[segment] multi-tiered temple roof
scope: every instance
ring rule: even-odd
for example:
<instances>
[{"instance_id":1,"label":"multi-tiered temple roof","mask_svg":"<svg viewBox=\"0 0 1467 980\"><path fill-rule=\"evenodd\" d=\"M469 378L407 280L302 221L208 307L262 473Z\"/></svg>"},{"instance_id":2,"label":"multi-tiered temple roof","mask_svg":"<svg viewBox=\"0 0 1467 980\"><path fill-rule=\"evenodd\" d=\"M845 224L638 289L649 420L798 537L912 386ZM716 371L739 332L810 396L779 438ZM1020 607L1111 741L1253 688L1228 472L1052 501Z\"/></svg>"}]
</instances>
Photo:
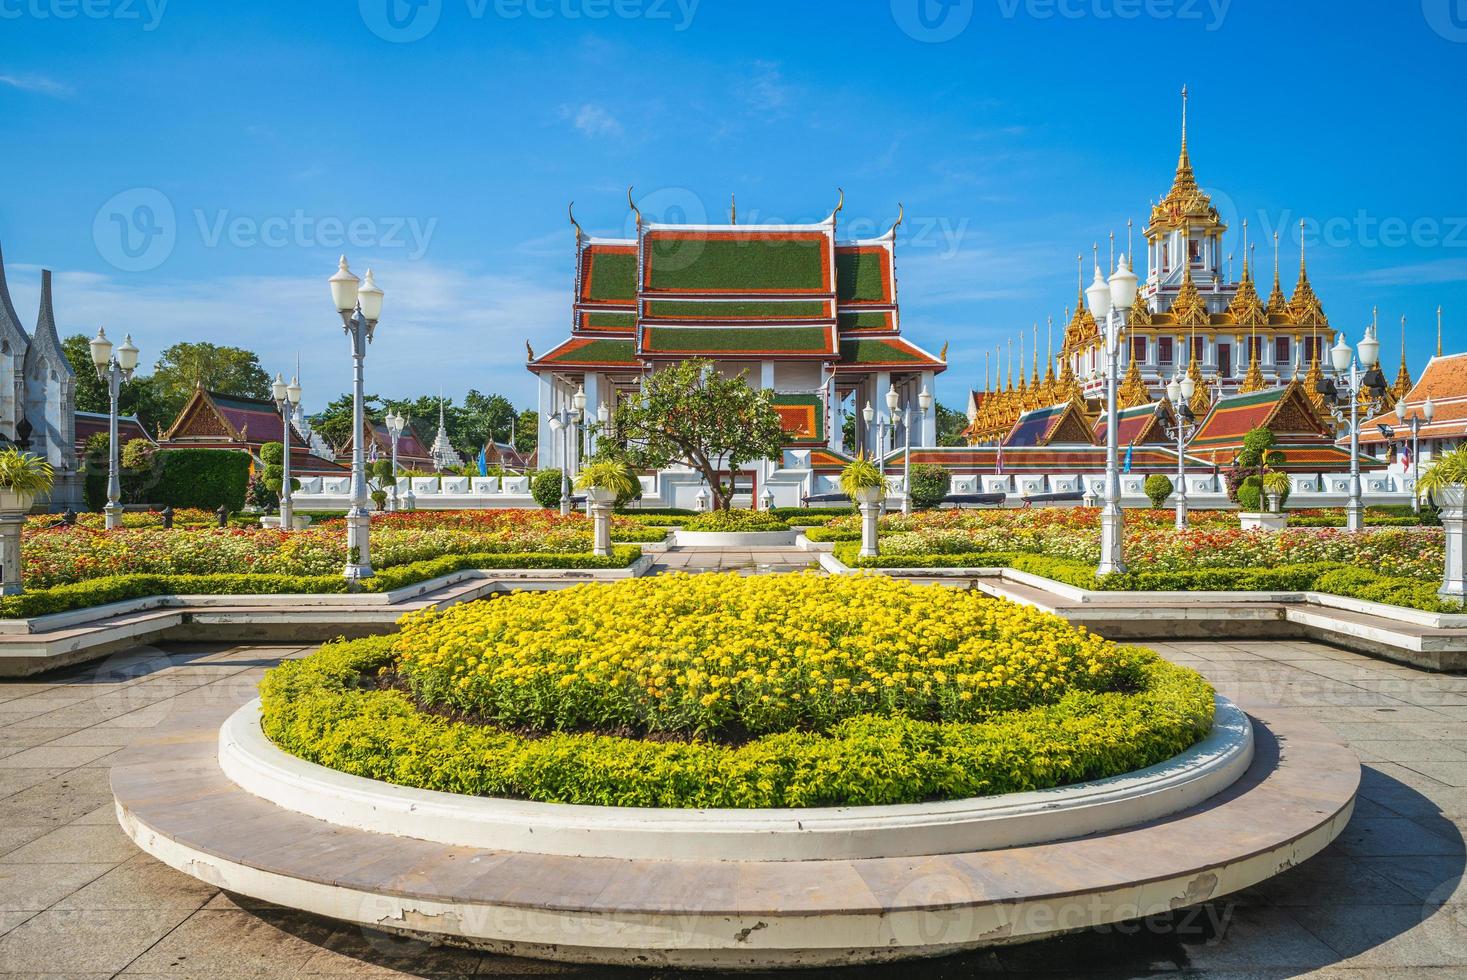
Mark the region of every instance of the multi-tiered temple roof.
<instances>
[{"instance_id":1,"label":"multi-tiered temple roof","mask_svg":"<svg viewBox=\"0 0 1467 980\"><path fill-rule=\"evenodd\" d=\"M880 237L854 241L836 241L838 207L825 221L809 224L747 225L678 225L645 221L636 214L636 239L593 239L576 226L577 265L571 337L527 364L532 371L625 369L639 371L662 362L698 357L737 361L800 360L828 363L837 373L885 370L944 370L945 362L900 336L894 255L895 227Z\"/></svg>"}]
</instances>

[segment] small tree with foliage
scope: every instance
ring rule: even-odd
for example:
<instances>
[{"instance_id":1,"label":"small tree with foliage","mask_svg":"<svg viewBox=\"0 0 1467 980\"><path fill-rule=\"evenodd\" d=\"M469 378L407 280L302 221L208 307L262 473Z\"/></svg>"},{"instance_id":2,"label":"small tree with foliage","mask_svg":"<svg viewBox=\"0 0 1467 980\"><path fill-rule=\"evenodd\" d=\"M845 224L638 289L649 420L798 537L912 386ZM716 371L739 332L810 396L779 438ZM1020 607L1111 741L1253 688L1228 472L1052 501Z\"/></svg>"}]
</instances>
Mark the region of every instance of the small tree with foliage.
<instances>
[{"instance_id":1,"label":"small tree with foliage","mask_svg":"<svg viewBox=\"0 0 1467 980\"><path fill-rule=\"evenodd\" d=\"M768 391L752 389L743 373L731 378L718 372L711 360L691 359L659 370L646 379L640 395L622 402L615 411L610 432L625 451L628 462L641 469L658 469L678 462L699 472L713 491L720 510L730 509L737 478L746 462L780 457L786 436Z\"/></svg>"},{"instance_id":2,"label":"small tree with foliage","mask_svg":"<svg viewBox=\"0 0 1467 980\"><path fill-rule=\"evenodd\" d=\"M531 494L534 500L546 509L558 508L561 495L562 474L560 469L548 469L537 472L531 480Z\"/></svg>"},{"instance_id":3,"label":"small tree with foliage","mask_svg":"<svg viewBox=\"0 0 1467 980\"><path fill-rule=\"evenodd\" d=\"M909 491L913 507L917 509L928 509L938 506L947 495L950 485L950 475L948 469L934 464L914 464L910 471L911 485Z\"/></svg>"},{"instance_id":4,"label":"small tree with foliage","mask_svg":"<svg viewBox=\"0 0 1467 980\"><path fill-rule=\"evenodd\" d=\"M1163 507L1166 501L1174 491L1174 485L1171 479L1163 474L1152 474L1145 479L1143 487L1145 493L1150 500L1154 509L1159 509Z\"/></svg>"}]
</instances>

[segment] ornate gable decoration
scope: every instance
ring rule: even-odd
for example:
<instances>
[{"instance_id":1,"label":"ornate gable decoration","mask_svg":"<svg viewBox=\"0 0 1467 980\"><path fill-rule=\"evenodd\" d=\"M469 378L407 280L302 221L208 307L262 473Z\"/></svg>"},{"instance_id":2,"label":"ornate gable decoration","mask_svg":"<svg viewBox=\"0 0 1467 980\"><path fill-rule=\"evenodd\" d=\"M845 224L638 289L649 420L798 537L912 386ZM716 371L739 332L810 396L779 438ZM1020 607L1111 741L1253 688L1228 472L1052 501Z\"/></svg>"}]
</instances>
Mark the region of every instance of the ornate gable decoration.
<instances>
[{"instance_id":1,"label":"ornate gable decoration","mask_svg":"<svg viewBox=\"0 0 1467 980\"><path fill-rule=\"evenodd\" d=\"M1227 310L1236 325L1251 328L1268 325L1268 314L1261 301L1255 287L1248 262L1245 257L1242 277Z\"/></svg>"},{"instance_id":2,"label":"ornate gable decoration","mask_svg":"<svg viewBox=\"0 0 1467 980\"><path fill-rule=\"evenodd\" d=\"M1307 277L1307 273L1301 260L1300 275L1293 294L1288 305L1288 311L1294 324L1304 328L1325 330L1330 329L1328 320L1323 311L1321 303Z\"/></svg>"},{"instance_id":3,"label":"ornate gable decoration","mask_svg":"<svg viewBox=\"0 0 1467 980\"><path fill-rule=\"evenodd\" d=\"M233 441L243 441L244 436L227 421L204 389L196 387L191 397L173 424L163 435L161 441L166 442L184 438L221 438Z\"/></svg>"}]
</instances>

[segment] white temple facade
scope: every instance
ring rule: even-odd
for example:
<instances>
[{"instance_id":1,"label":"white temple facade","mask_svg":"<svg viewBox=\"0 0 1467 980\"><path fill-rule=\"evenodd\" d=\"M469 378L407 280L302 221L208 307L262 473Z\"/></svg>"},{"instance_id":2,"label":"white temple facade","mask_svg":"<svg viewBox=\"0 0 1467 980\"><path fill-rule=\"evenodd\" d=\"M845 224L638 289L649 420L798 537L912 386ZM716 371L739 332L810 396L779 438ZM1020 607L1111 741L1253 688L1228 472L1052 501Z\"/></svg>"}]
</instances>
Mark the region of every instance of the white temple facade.
<instances>
[{"instance_id":1,"label":"white temple facade","mask_svg":"<svg viewBox=\"0 0 1467 980\"><path fill-rule=\"evenodd\" d=\"M48 504L54 510L82 505L80 473L75 443L75 375L61 345L54 317L50 270L42 270L39 308L33 332L26 332L14 308L4 276L3 255L0 255L0 441L44 457L55 470L55 483Z\"/></svg>"}]
</instances>

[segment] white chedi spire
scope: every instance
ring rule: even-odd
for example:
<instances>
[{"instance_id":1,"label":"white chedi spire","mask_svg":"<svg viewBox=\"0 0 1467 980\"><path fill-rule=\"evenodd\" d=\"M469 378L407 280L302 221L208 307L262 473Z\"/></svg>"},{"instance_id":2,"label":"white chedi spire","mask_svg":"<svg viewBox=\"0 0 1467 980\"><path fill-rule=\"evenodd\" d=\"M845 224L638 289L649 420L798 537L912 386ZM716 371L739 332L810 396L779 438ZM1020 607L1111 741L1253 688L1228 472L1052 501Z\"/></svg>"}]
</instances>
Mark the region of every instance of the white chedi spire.
<instances>
[{"instance_id":1,"label":"white chedi spire","mask_svg":"<svg viewBox=\"0 0 1467 980\"><path fill-rule=\"evenodd\" d=\"M462 459L453 448L447 435L444 416L444 401L440 394L440 414L438 428L431 449L434 464L437 469L442 470L462 466Z\"/></svg>"}]
</instances>

